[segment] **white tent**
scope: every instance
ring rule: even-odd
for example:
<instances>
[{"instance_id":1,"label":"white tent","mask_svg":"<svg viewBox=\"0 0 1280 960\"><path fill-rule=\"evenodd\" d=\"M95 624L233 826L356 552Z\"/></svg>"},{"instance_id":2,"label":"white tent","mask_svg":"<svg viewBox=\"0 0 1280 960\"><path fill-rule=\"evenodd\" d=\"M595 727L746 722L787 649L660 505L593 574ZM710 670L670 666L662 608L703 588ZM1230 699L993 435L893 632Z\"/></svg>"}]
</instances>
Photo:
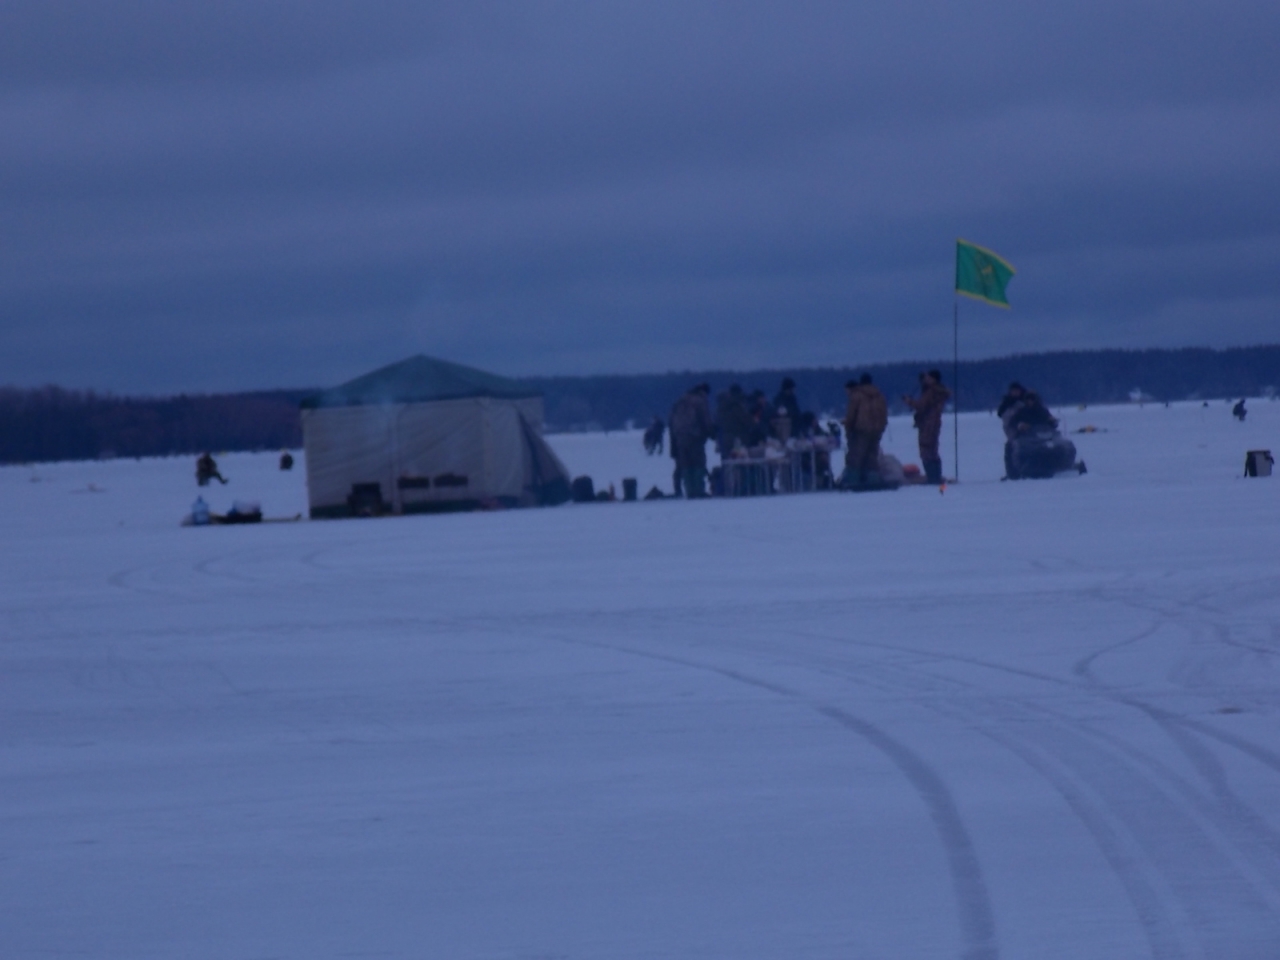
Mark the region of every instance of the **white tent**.
<instances>
[{"instance_id":1,"label":"white tent","mask_svg":"<svg viewBox=\"0 0 1280 960\"><path fill-rule=\"evenodd\" d=\"M542 438L542 398L517 382L419 355L303 400L302 418L310 512L313 518L385 512L406 513L467 509L489 505L524 506L565 502L569 494L569 473Z\"/></svg>"}]
</instances>

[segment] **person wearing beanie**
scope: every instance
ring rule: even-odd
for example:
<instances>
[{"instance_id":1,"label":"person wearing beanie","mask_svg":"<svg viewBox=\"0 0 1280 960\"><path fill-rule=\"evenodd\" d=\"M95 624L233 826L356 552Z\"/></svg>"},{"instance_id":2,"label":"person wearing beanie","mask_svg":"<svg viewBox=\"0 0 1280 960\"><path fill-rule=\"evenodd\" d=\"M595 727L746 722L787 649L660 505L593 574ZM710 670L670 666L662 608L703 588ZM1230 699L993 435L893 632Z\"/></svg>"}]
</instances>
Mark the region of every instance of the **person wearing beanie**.
<instances>
[{"instance_id":1,"label":"person wearing beanie","mask_svg":"<svg viewBox=\"0 0 1280 960\"><path fill-rule=\"evenodd\" d=\"M942 480L942 464L939 449L943 412L951 393L942 383L940 370L930 370L919 375L921 390L919 397L903 396L903 401L914 411L914 423L918 432L918 444L922 467L929 482L941 484Z\"/></svg>"}]
</instances>

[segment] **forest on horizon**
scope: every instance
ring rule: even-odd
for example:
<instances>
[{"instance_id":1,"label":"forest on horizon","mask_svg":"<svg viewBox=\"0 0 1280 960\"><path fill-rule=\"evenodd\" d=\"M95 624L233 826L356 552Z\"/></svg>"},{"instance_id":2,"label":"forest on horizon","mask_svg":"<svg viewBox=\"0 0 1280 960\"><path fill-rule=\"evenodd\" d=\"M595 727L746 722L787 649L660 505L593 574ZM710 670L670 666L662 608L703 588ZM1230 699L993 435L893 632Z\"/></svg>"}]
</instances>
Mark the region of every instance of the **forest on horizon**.
<instances>
[{"instance_id":1,"label":"forest on horizon","mask_svg":"<svg viewBox=\"0 0 1280 960\"><path fill-rule=\"evenodd\" d=\"M15 463L293 448L301 446L299 402L313 390L287 390L163 397L127 397L51 386L31 389L0 388L0 463ZM1130 402L1135 392L1154 402L1270 395L1280 389L1280 344L1227 349L1119 350L1041 353L960 362L958 400L960 410L993 409L1010 381L1017 380L1041 393L1050 406ZM956 381L950 362L905 362L822 368L784 368L749 371L694 371L653 374L519 378L544 396L547 431L613 430L665 416L678 396L696 382L708 381L716 393L737 382L748 391L759 387L772 397L784 377L795 379L802 408L838 416L844 405L844 382L864 372L870 373L896 409L903 409L899 396L915 391L918 371L937 366L950 386Z\"/></svg>"}]
</instances>

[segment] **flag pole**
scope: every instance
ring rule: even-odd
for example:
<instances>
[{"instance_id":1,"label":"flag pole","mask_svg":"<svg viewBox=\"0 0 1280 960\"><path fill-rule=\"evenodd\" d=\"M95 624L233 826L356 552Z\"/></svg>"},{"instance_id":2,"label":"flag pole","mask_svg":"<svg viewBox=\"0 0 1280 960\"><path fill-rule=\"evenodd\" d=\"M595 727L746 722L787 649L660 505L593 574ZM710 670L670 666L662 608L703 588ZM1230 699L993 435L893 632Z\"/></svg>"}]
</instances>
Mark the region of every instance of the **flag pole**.
<instances>
[{"instance_id":1,"label":"flag pole","mask_svg":"<svg viewBox=\"0 0 1280 960\"><path fill-rule=\"evenodd\" d=\"M953 444L955 479L960 480L958 442L958 408L959 392L958 369L958 295L953 294Z\"/></svg>"}]
</instances>

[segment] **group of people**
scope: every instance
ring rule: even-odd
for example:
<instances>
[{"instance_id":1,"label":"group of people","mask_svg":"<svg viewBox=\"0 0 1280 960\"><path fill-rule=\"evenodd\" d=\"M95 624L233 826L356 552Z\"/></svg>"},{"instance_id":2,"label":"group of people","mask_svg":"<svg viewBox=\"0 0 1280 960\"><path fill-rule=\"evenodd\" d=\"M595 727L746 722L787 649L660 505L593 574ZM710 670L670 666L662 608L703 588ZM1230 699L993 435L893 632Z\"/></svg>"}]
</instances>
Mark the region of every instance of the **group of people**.
<instances>
[{"instance_id":1,"label":"group of people","mask_svg":"<svg viewBox=\"0 0 1280 960\"><path fill-rule=\"evenodd\" d=\"M746 393L739 384L732 384L717 396L715 415L711 411L709 383L702 383L693 387L676 401L669 416L670 452L675 464L673 483L675 495L696 498L706 496L707 465L705 443L713 439L722 458L766 443L772 438L784 442L793 437L810 438L824 431L815 414L801 410L794 380L785 377L772 401L761 389ZM646 450L661 449L662 422L656 418L645 437Z\"/></svg>"},{"instance_id":2,"label":"group of people","mask_svg":"<svg viewBox=\"0 0 1280 960\"><path fill-rule=\"evenodd\" d=\"M711 387L706 382L695 385L677 400L669 416L670 454L675 463L673 482L675 495L695 498L707 496L706 442L713 439L722 458L766 444L772 438L784 444L792 438L811 439L821 435L840 439L840 426L831 422L825 428L814 413L801 410L794 380L785 377L772 401L760 389L747 394L737 383L717 395L714 416L710 404ZM843 427L848 439L843 484L854 488L874 485L879 475L880 443L888 422L888 402L868 373L845 384L848 401ZM942 465L939 448L943 411L951 395L937 369L920 373L920 395L902 397L913 412L924 474L930 482L942 482ZM645 432L644 445L648 453L661 452L664 424L657 417Z\"/></svg>"},{"instance_id":3,"label":"group of people","mask_svg":"<svg viewBox=\"0 0 1280 960\"><path fill-rule=\"evenodd\" d=\"M716 397L715 436L717 451L722 457L731 455L736 451L759 446L772 437L784 442L792 437L810 438L824 431L815 414L801 410L793 379L787 378L782 381L781 388L771 402L763 391L755 390L748 394L736 382Z\"/></svg>"}]
</instances>

